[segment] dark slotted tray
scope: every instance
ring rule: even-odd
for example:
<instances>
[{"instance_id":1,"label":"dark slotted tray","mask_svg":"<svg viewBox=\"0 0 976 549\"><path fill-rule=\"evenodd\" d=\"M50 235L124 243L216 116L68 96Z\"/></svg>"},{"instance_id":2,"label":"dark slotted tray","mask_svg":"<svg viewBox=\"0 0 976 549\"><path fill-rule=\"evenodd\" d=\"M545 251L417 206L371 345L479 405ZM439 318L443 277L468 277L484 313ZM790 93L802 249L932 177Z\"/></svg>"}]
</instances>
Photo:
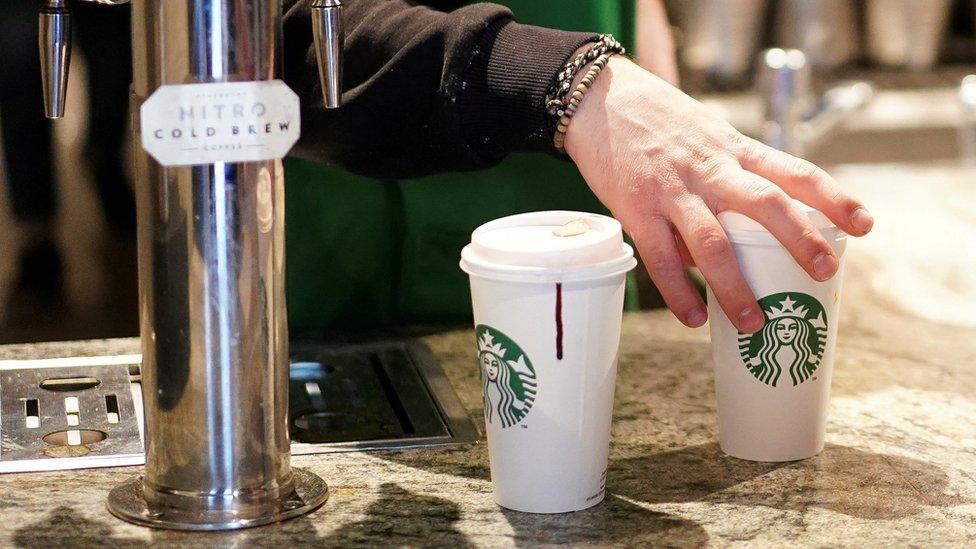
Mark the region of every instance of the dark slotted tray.
<instances>
[{"instance_id":1,"label":"dark slotted tray","mask_svg":"<svg viewBox=\"0 0 976 549\"><path fill-rule=\"evenodd\" d=\"M403 447L472 442L478 440L478 432L468 417L442 370L424 345L415 340L391 340L382 342L337 346L314 344L293 344L290 389L290 422L294 453L301 454L332 450Z\"/></svg>"}]
</instances>

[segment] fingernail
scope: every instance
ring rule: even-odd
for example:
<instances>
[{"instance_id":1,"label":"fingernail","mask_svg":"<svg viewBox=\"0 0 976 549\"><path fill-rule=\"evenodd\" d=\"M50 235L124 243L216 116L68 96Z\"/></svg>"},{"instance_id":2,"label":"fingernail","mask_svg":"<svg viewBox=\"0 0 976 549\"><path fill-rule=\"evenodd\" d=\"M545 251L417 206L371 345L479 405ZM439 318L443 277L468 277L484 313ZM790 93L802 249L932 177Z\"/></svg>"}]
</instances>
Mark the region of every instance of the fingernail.
<instances>
[{"instance_id":1,"label":"fingernail","mask_svg":"<svg viewBox=\"0 0 976 549\"><path fill-rule=\"evenodd\" d=\"M762 318L759 312L752 308L748 308L739 313L739 328L744 331L753 332L757 331L762 326L763 322Z\"/></svg>"},{"instance_id":2,"label":"fingernail","mask_svg":"<svg viewBox=\"0 0 976 549\"><path fill-rule=\"evenodd\" d=\"M851 223L854 228L864 234L870 231L873 226L874 220L873 216L863 207L858 207L851 215Z\"/></svg>"},{"instance_id":3,"label":"fingernail","mask_svg":"<svg viewBox=\"0 0 976 549\"><path fill-rule=\"evenodd\" d=\"M820 253L814 258L813 263L814 272L818 281L825 281L835 274L838 264L836 259L832 254L824 253Z\"/></svg>"},{"instance_id":4,"label":"fingernail","mask_svg":"<svg viewBox=\"0 0 976 549\"><path fill-rule=\"evenodd\" d=\"M690 326L696 328L702 326L706 322L707 318L707 313L704 309L696 308L690 312L687 316L687 321Z\"/></svg>"}]
</instances>

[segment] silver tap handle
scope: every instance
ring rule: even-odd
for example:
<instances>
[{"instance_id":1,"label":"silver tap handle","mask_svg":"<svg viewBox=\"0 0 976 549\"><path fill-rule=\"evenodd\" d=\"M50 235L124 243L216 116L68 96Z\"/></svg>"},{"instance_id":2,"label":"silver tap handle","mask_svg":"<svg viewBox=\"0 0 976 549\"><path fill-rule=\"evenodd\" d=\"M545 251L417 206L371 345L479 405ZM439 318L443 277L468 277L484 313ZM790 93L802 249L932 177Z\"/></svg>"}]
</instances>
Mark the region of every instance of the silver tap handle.
<instances>
[{"instance_id":1,"label":"silver tap handle","mask_svg":"<svg viewBox=\"0 0 976 549\"><path fill-rule=\"evenodd\" d=\"M64 114L71 53L71 14L66 0L46 0L39 16L39 34L38 41L45 112L46 118L57 119L62 118Z\"/></svg>"},{"instance_id":2,"label":"silver tap handle","mask_svg":"<svg viewBox=\"0 0 976 549\"><path fill-rule=\"evenodd\" d=\"M311 6L311 13L314 43L323 98L325 108L338 108L341 104L342 80L342 56L344 36L341 20L342 3L338 0L315 0Z\"/></svg>"}]
</instances>

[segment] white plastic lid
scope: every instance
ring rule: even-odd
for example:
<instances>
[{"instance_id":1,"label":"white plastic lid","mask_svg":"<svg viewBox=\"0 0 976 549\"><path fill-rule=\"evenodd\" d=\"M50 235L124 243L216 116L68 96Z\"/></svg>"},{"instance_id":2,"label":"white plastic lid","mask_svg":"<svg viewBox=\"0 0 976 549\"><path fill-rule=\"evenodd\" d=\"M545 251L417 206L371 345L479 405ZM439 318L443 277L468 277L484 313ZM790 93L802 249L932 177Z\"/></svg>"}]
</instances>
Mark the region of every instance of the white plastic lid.
<instances>
[{"instance_id":1,"label":"white plastic lid","mask_svg":"<svg viewBox=\"0 0 976 549\"><path fill-rule=\"evenodd\" d=\"M620 223L611 217L589 213L569 211L544 211L514 215L491 221L477 228L472 234L472 242L462 250L461 269L470 274L491 278L526 281L579 280L615 275L628 271L636 265L632 248L624 242Z\"/></svg>"},{"instance_id":2,"label":"white plastic lid","mask_svg":"<svg viewBox=\"0 0 976 549\"><path fill-rule=\"evenodd\" d=\"M740 213L731 211L724 211L718 214L718 219L726 231L756 231L769 232L766 228L754 220ZM836 227L823 213L797 200L793 200L794 205L804 213L806 214L813 227L819 230L835 229Z\"/></svg>"},{"instance_id":3,"label":"white plastic lid","mask_svg":"<svg viewBox=\"0 0 976 549\"><path fill-rule=\"evenodd\" d=\"M716 216L732 241L741 243L765 245L780 245L775 237L762 225L756 221L740 213L733 211L723 211ZM821 232L828 241L836 241L844 239L847 235L833 224L823 213L797 200L793 200L794 205L806 214L813 227Z\"/></svg>"}]
</instances>

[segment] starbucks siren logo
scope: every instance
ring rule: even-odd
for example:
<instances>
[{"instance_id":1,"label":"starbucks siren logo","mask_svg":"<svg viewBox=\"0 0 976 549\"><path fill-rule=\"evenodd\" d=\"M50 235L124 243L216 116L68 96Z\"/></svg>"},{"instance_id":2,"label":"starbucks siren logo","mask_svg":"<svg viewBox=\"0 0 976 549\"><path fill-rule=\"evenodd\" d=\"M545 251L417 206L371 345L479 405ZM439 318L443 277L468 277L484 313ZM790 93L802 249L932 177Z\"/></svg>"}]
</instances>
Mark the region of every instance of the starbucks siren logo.
<instances>
[{"instance_id":1,"label":"starbucks siren logo","mask_svg":"<svg viewBox=\"0 0 976 549\"><path fill-rule=\"evenodd\" d=\"M529 359L515 342L496 329L483 325L477 325L476 333L484 394L484 407L486 422L491 423L498 421L504 429L518 423L527 415L534 402L537 390L535 371Z\"/></svg>"},{"instance_id":2,"label":"starbucks siren logo","mask_svg":"<svg viewBox=\"0 0 976 549\"><path fill-rule=\"evenodd\" d=\"M766 322L762 330L753 334L740 333L738 339L740 355L750 373L765 384L776 387L784 370L788 372L793 385L797 386L810 378L816 371L821 361L826 347L827 327L825 311L820 302L808 295L796 292L774 294L763 298L758 302L766 318Z\"/></svg>"}]
</instances>

